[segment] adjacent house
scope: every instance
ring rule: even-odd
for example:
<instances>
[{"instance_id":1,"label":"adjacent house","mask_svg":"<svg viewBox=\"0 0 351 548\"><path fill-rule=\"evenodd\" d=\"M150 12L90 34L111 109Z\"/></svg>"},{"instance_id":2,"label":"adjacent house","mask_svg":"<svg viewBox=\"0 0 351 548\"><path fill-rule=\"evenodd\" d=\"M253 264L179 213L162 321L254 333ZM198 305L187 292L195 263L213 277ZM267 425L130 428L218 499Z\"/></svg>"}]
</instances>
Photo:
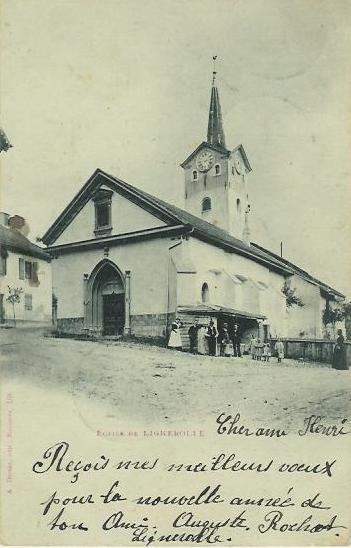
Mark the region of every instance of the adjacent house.
<instances>
[{"instance_id":1,"label":"adjacent house","mask_svg":"<svg viewBox=\"0 0 351 548\"><path fill-rule=\"evenodd\" d=\"M52 313L52 286L50 256L41 248L33 243L27 238L28 228L23 218L17 215L11 216L5 213L0 213L0 324L14 325L14 313L16 322L36 325L41 324L50 324ZM9 299L9 295L14 292L18 294L18 302L13 305Z\"/></svg>"}]
</instances>

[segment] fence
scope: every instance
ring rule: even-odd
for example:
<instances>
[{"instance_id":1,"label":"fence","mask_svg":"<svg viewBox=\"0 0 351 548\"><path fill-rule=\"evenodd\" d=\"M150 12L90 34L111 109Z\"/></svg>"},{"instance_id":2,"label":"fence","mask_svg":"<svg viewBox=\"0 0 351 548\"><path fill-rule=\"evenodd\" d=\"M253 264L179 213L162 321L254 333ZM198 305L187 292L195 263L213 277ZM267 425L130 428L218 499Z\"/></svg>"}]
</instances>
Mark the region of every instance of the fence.
<instances>
[{"instance_id":1,"label":"fence","mask_svg":"<svg viewBox=\"0 0 351 548\"><path fill-rule=\"evenodd\" d=\"M282 339L284 344L285 356L289 358L300 359L302 358L305 361L311 361L328 363L332 363L332 359L335 342L336 341L323 339L299 339ZM346 354L346 362L349 367L351 367L351 341L345 342ZM271 342L275 343L274 338Z\"/></svg>"}]
</instances>

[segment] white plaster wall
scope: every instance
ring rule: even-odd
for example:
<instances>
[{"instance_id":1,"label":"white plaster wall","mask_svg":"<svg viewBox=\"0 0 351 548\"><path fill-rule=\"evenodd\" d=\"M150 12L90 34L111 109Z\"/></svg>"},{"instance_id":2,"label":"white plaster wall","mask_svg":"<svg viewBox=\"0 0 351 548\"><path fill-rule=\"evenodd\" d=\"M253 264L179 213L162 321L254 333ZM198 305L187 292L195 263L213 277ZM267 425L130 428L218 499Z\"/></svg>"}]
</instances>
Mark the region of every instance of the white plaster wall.
<instances>
[{"instance_id":1,"label":"white plaster wall","mask_svg":"<svg viewBox=\"0 0 351 548\"><path fill-rule=\"evenodd\" d=\"M166 226L164 222L154 216L132 202L116 193L112 195L111 211L112 229L111 234L115 235L157 227ZM82 209L56 241L54 245L58 245L87 240L95 238L94 230L95 228L95 204L91 199Z\"/></svg>"},{"instance_id":2,"label":"white plaster wall","mask_svg":"<svg viewBox=\"0 0 351 548\"><path fill-rule=\"evenodd\" d=\"M110 248L109 258L123 273L127 270L131 270L131 314L150 314L163 313L167 311L168 293L167 289L169 272L169 246L174 242L165 238L118 246ZM95 267L104 257L103 249L97 249L64 254L53 260L53 280L54 292L58 299L58 318L84 317L83 294L84 289L83 280L84 273L90 275Z\"/></svg>"},{"instance_id":3,"label":"white plaster wall","mask_svg":"<svg viewBox=\"0 0 351 548\"><path fill-rule=\"evenodd\" d=\"M303 300L304 306L300 307L295 306L289 307L287 312L288 318L288 337L321 338L323 334L322 323L322 315L321 308L323 305L323 299L320 294L320 290L318 286L310 283L296 275L291 277L291 288L296 288L296 295Z\"/></svg>"},{"instance_id":4,"label":"white plaster wall","mask_svg":"<svg viewBox=\"0 0 351 548\"><path fill-rule=\"evenodd\" d=\"M0 293L4 295L4 305L5 319L11 321L13 317L13 309L11 304L6 302L6 298L9 294L8 290L8 286L23 289L19 303L15 305L15 309L16 319L21 320L37 322L50 322L52 312L52 286L51 263L25 255L16 253L9 251L7 259L7 272L5 276L0 276ZM29 280L23 280L19 279L19 258L38 263L38 284L34 284ZM25 294L32 294L32 310L25 310Z\"/></svg>"}]
</instances>

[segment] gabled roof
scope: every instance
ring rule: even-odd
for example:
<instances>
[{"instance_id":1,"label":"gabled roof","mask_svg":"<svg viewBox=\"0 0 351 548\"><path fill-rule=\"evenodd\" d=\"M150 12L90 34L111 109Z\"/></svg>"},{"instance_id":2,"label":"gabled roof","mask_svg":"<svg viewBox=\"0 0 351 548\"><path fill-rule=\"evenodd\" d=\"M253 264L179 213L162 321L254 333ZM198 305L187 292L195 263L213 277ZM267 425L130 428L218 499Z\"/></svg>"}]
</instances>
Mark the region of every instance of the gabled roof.
<instances>
[{"instance_id":1,"label":"gabled roof","mask_svg":"<svg viewBox=\"0 0 351 548\"><path fill-rule=\"evenodd\" d=\"M291 262L270 251L267 250L258 244L252 243L252 246L259 250L264 252L270 256L278 260L282 263L289 267L293 272L309 282L319 286L321 290L328 294L332 294L340 297L345 298L345 295L334 289L330 286L324 283L312 276L307 272Z\"/></svg>"},{"instance_id":2,"label":"gabled roof","mask_svg":"<svg viewBox=\"0 0 351 548\"><path fill-rule=\"evenodd\" d=\"M184 161L179 165L184 168L187 163L203 148L208 148L212 150L220 153L228 157L230 154L230 150L224 147L217 145L213 145L205 141L203 141Z\"/></svg>"},{"instance_id":3,"label":"gabled roof","mask_svg":"<svg viewBox=\"0 0 351 548\"><path fill-rule=\"evenodd\" d=\"M260 263L271 269L287 275L292 273L291 269L265 252L247 245L220 228L199 218L180 208L164 201L98 169L97 169L87 182L44 235L41 240L47 245L51 246L79 212L90 199L98 187L102 185L107 186L148 211L171 226L182 224L188 227L194 237L219 247L229 252L234 252Z\"/></svg>"},{"instance_id":4,"label":"gabled roof","mask_svg":"<svg viewBox=\"0 0 351 548\"><path fill-rule=\"evenodd\" d=\"M240 151L241 155L242 155L247 168L249 172L252 171L252 168L249 161L243 146L242 144L238 144L232 151L232 153L235 153L236 151Z\"/></svg>"},{"instance_id":5,"label":"gabled roof","mask_svg":"<svg viewBox=\"0 0 351 548\"><path fill-rule=\"evenodd\" d=\"M48 253L44 250L38 246L34 244L22 234L18 231L14 229L5 227L0 224L0 246L4 249L10 250L27 256L32 257L38 258L46 261L50 261L50 257Z\"/></svg>"}]
</instances>

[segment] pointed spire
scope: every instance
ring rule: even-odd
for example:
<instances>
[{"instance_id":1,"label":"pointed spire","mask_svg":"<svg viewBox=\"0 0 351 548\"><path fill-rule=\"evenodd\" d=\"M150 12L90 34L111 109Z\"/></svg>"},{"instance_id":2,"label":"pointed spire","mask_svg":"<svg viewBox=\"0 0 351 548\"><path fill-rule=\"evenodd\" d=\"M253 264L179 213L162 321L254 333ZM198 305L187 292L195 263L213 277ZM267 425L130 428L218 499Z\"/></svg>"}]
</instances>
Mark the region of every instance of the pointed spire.
<instances>
[{"instance_id":1,"label":"pointed spire","mask_svg":"<svg viewBox=\"0 0 351 548\"><path fill-rule=\"evenodd\" d=\"M218 92L216 82L216 68L215 63L218 56L213 56L213 63L214 61L212 84L210 105L208 127L207 138L207 142L210 144L219 146L226 147L225 143L225 139L222 122L222 117L220 104Z\"/></svg>"}]
</instances>

